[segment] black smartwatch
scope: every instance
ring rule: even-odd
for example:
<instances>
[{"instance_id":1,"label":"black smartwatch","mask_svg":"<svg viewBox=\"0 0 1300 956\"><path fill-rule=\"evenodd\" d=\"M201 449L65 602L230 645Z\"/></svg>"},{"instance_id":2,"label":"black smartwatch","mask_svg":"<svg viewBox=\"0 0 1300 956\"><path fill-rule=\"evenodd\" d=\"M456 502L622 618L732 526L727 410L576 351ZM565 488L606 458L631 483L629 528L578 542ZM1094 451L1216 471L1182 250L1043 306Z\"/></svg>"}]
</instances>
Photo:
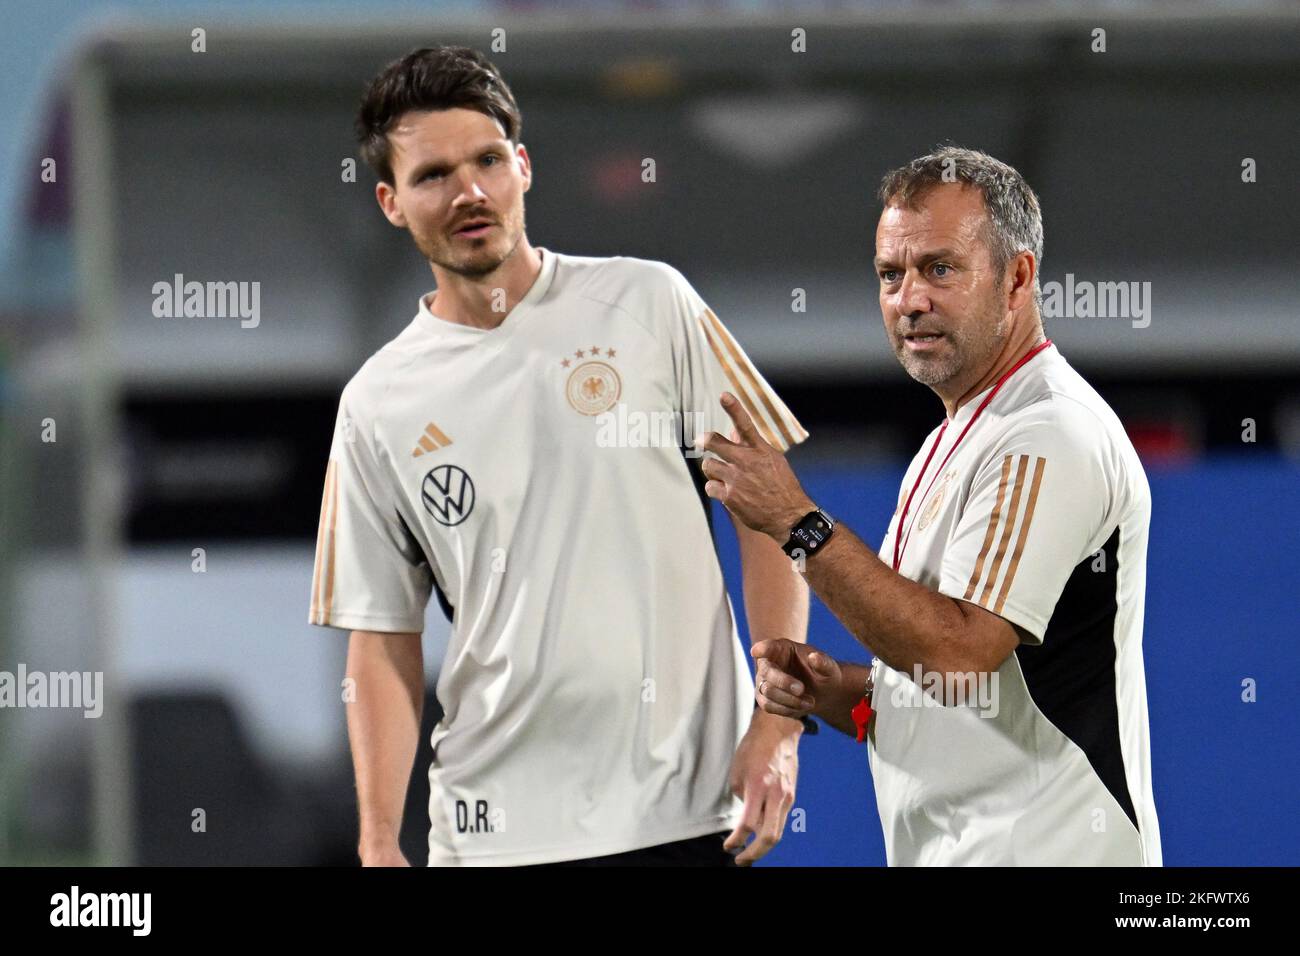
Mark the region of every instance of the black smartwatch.
<instances>
[{"instance_id":1,"label":"black smartwatch","mask_svg":"<svg viewBox=\"0 0 1300 956\"><path fill-rule=\"evenodd\" d=\"M821 510L814 510L803 517L791 530L789 540L781 547L790 558L809 557L822 549L830 538L834 530L835 522L833 518Z\"/></svg>"}]
</instances>

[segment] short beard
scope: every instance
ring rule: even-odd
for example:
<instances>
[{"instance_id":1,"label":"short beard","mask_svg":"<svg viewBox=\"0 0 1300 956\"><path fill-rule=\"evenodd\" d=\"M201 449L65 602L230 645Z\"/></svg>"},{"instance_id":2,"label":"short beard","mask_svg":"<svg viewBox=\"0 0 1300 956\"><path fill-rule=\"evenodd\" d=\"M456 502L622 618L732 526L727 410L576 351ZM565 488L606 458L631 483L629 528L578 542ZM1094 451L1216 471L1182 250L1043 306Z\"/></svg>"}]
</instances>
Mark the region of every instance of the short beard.
<instances>
[{"instance_id":1,"label":"short beard","mask_svg":"<svg viewBox=\"0 0 1300 956\"><path fill-rule=\"evenodd\" d=\"M928 359L909 351L900 332L895 353L904 370L917 382L932 387L945 384L954 380L971 368L984 367L1004 345L1008 334L1009 321L1006 312L990 301L986 306L991 311L996 309L999 315L994 323L992 333L988 338L981 338L981 331L964 328L953 328L945 331L944 336L949 347L949 354L941 360Z\"/></svg>"},{"instance_id":2,"label":"short beard","mask_svg":"<svg viewBox=\"0 0 1300 956\"><path fill-rule=\"evenodd\" d=\"M522 220L519 230L509 248L500 256L483 260L473 259L466 262L455 261L448 256L449 244L438 246L427 237L423 237L411 232L412 238L418 249L427 261L452 273L464 277L474 279L489 275L494 272L513 255L524 233ZM504 229L511 224L506 221L500 224Z\"/></svg>"}]
</instances>

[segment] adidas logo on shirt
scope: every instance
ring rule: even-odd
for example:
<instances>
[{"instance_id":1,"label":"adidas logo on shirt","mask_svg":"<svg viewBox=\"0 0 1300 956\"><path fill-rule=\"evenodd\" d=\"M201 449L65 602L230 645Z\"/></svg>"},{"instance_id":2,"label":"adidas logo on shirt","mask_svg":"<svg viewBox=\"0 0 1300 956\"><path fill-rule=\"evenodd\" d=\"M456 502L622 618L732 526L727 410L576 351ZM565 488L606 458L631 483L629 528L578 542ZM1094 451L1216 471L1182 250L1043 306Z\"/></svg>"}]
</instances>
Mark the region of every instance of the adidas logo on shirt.
<instances>
[{"instance_id":1,"label":"adidas logo on shirt","mask_svg":"<svg viewBox=\"0 0 1300 956\"><path fill-rule=\"evenodd\" d=\"M412 457L417 458L427 453L449 445L453 442L431 421L425 427L424 432L412 452Z\"/></svg>"}]
</instances>

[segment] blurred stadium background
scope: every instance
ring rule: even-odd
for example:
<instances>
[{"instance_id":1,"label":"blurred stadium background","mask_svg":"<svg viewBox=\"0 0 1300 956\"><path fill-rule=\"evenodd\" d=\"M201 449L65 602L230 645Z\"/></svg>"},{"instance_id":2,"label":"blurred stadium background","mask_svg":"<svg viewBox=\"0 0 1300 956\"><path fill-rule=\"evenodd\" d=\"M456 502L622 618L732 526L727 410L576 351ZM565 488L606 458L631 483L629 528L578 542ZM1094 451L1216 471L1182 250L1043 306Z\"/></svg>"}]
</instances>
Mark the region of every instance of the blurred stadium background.
<instances>
[{"instance_id":1,"label":"blurred stadium background","mask_svg":"<svg viewBox=\"0 0 1300 956\"><path fill-rule=\"evenodd\" d=\"M1156 793L1167 865L1297 864L1297 543L1300 514L1300 321L1297 314L1300 10L1295 3L615 3L98 3L56 1L10 5L0 43L0 108L7 131L0 161L0 669L103 671L106 703L98 720L72 710L0 709L0 863L354 863L355 807L340 688L347 635L306 625L316 519L338 391L360 362L405 325L432 278L413 246L374 209L368 171L346 182L353 109L365 79L413 46L458 41L487 51L518 95L537 179L527 201L532 242L566 253L661 258L683 270L814 435L794 461L817 500L874 544L884 532L906 460L943 411L896 366L881 328L871 263L879 175L941 141L980 147L1020 168L1043 200L1046 235L1043 281L1151 282L1151 319L1048 317L1047 332L1119 412L1146 462L1154 499L1145 641ZM884 858L864 750L826 729L804 741L797 805L804 817L767 860L774 864L880 865ZM152 285L175 277L261 282L261 320L155 318ZM425 860L427 782L414 772L403 844L414 863ZM844 657L867 657L817 603L809 639ZM431 601L425 647L432 689L448 626ZM714 522L738 614L738 561L728 522ZM657 183L640 182L641 158L656 159ZM792 29L807 30L807 53L790 52ZM191 52L193 29L206 31L206 53ZM806 291L807 312L791 311L792 290ZM206 811L206 832L192 832L193 809ZM1257 682L1257 702L1243 703L1243 681ZM1242 182L1244 160L1255 160L1258 181ZM492 51L493 29L505 29L506 51Z\"/></svg>"}]
</instances>

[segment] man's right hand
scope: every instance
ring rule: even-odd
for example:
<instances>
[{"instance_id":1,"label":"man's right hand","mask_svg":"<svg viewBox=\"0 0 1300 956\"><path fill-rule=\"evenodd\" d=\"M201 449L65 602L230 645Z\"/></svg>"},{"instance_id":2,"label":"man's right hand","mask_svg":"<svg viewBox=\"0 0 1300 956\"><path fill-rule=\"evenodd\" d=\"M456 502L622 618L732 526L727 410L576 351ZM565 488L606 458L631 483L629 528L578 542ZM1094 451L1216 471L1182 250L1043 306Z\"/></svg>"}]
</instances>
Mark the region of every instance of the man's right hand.
<instances>
[{"instance_id":1,"label":"man's right hand","mask_svg":"<svg viewBox=\"0 0 1300 956\"><path fill-rule=\"evenodd\" d=\"M839 664L832 658L809 645L785 639L760 641L751 648L751 655L756 659L756 700L765 712L797 719L817 713L819 704L824 706L841 693L842 672Z\"/></svg>"}]
</instances>

